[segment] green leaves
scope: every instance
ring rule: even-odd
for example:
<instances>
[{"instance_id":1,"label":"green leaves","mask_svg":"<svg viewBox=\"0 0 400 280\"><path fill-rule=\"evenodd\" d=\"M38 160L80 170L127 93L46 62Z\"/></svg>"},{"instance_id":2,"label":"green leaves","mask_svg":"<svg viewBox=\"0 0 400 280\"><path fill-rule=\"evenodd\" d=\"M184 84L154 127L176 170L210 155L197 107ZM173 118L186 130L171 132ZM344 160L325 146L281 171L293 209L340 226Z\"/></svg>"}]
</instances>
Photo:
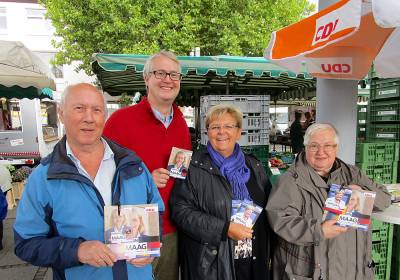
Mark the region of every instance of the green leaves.
<instances>
[{"instance_id":1,"label":"green leaves","mask_svg":"<svg viewBox=\"0 0 400 280\"><path fill-rule=\"evenodd\" d=\"M188 55L192 48L200 46L202 55L216 55L225 54L249 56L261 56L269 41L271 32L297 21L303 16L308 15L314 8L305 0L250 0L246 1L218 0L184 0L180 1L150 0L135 1L131 0L43 0L42 4L47 8L47 16L51 19L56 30L56 35L63 39L53 43L61 51L55 56L55 64L69 63L73 60L83 60L83 68L90 74L90 61L92 53L123 53L150 54L162 49L172 50L179 55Z\"/></svg>"}]
</instances>

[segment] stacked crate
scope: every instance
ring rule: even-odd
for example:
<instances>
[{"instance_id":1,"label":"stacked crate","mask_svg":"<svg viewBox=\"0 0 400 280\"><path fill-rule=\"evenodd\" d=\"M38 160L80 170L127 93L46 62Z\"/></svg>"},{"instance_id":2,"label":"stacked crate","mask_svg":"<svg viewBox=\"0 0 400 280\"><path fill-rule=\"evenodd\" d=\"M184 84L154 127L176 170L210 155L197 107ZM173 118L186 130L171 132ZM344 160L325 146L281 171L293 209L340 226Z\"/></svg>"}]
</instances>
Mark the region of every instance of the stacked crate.
<instances>
[{"instance_id":1,"label":"stacked crate","mask_svg":"<svg viewBox=\"0 0 400 280\"><path fill-rule=\"evenodd\" d=\"M397 177L400 142L377 142L375 143L357 143L356 150L356 165L365 172L367 176L377 182L385 184L391 184L397 182ZM393 231L393 226L394 225L373 220L372 227L372 256L375 263L375 280L389 280L391 267L392 257Z\"/></svg>"},{"instance_id":2,"label":"stacked crate","mask_svg":"<svg viewBox=\"0 0 400 280\"><path fill-rule=\"evenodd\" d=\"M357 105L357 142L365 142L367 137L367 125L368 121L367 114L367 109L368 105Z\"/></svg>"},{"instance_id":3,"label":"stacked crate","mask_svg":"<svg viewBox=\"0 0 400 280\"><path fill-rule=\"evenodd\" d=\"M400 79L371 79L370 98L370 106L369 110L370 126L368 130L368 142L385 141L400 141Z\"/></svg>"},{"instance_id":4,"label":"stacked crate","mask_svg":"<svg viewBox=\"0 0 400 280\"><path fill-rule=\"evenodd\" d=\"M207 129L205 126L205 118L208 111L212 106L220 104L228 104L233 105L239 108L243 114L243 118L242 135L238 142L245 153L250 153L254 155L265 165L268 163L269 141L269 134L270 130L269 123L269 117L270 95L209 95L209 96L200 96L200 121L201 125L200 129L201 133L201 144L205 146L208 140L207 133Z\"/></svg>"},{"instance_id":5,"label":"stacked crate","mask_svg":"<svg viewBox=\"0 0 400 280\"><path fill-rule=\"evenodd\" d=\"M375 275L374 280L389 280L391 273L392 252L393 238L393 224L382 222L376 220L372 220L372 258L375 264Z\"/></svg>"},{"instance_id":6,"label":"stacked crate","mask_svg":"<svg viewBox=\"0 0 400 280\"><path fill-rule=\"evenodd\" d=\"M394 225L393 242L392 258L391 275L391 280L399 280L400 278L400 225Z\"/></svg>"},{"instance_id":7,"label":"stacked crate","mask_svg":"<svg viewBox=\"0 0 400 280\"><path fill-rule=\"evenodd\" d=\"M377 142L375 143L357 143L356 148L356 165L367 174L367 176L377 182L385 184L391 184L396 183L397 179L400 143L398 142Z\"/></svg>"}]
</instances>

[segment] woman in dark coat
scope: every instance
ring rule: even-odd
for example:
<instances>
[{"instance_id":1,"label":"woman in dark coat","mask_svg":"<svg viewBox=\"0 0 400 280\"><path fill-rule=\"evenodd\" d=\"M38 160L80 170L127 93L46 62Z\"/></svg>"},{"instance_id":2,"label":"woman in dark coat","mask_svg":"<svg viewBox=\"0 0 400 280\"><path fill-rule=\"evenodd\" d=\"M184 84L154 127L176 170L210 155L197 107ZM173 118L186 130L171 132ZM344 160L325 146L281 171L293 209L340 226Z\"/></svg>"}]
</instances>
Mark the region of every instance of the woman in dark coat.
<instances>
[{"instance_id":1,"label":"woman in dark coat","mask_svg":"<svg viewBox=\"0 0 400 280\"><path fill-rule=\"evenodd\" d=\"M267 197L270 189L270 183L260 162L255 157L244 155L236 141L241 137L242 115L235 107L227 105L220 105L212 107L205 118L209 141L207 147L194 154L185 180L177 180L171 195L170 202L172 219L180 231L180 257L182 272L182 280L264 280L269 279L270 263L269 240L270 235L265 212L263 209L252 228L231 221L232 200L249 200L264 209L267 201Z\"/></svg>"}]
</instances>

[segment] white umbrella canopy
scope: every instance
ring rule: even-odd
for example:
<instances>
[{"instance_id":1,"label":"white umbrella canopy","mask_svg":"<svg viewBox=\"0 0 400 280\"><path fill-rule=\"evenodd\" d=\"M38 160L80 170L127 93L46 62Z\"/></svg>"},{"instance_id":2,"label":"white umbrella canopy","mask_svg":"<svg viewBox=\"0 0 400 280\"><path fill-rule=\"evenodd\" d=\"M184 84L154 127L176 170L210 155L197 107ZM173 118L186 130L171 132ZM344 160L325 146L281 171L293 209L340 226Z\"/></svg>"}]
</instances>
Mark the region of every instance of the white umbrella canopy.
<instances>
[{"instance_id":1,"label":"white umbrella canopy","mask_svg":"<svg viewBox=\"0 0 400 280\"><path fill-rule=\"evenodd\" d=\"M10 41L4 41L0 40L0 85L7 87L12 87L17 86L23 88L33 87L41 90L45 88L49 88L55 90L56 88L54 80L49 68L42 60L20 42Z\"/></svg>"},{"instance_id":2,"label":"white umbrella canopy","mask_svg":"<svg viewBox=\"0 0 400 280\"><path fill-rule=\"evenodd\" d=\"M362 80L367 74L373 62L377 77L387 78L400 76L400 25L400 0L342 0L311 16L273 33L270 43L264 54L267 59L296 73L308 72L315 77L336 79Z\"/></svg>"}]
</instances>

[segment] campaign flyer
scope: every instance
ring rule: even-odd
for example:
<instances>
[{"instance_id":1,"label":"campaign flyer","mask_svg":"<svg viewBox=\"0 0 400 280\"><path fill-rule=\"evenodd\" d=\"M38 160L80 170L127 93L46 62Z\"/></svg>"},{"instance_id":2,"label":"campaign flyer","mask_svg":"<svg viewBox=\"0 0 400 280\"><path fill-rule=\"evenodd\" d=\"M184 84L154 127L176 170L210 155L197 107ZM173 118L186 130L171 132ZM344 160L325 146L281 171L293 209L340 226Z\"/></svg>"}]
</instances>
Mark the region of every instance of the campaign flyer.
<instances>
[{"instance_id":1,"label":"campaign flyer","mask_svg":"<svg viewBox=\"0 0 400 280\"><path fill-rule=\"evenodd\" d=\"M159 219L158 204L143 204L141 205L134 205L108 206L104 206L104 235L105 243L113 252L116 256L118 260L125 259L129 259L145 257L155 257L160 256L160 249L161 247L160 238Z\"/></svg>"},{"instance_id":2,"label":"campaign flyer","mask_svg":"<svg viewBox=\"0 0 400 280\"><path fill-rule=\"evenodd\" d=\"M233 222L241 224L251 228L254 226L258 217L262 211L261 207L248 200L245 200L241 202L240 206L237 211L237 212L233 218Z\"/></svg>"},{"instance_id":3,"label":"campaign flyer","mask_svg":"<svg viewBox=\"0 0 400 280\"><path fill-rule=\"evenodd\" d=\"M337 220L336 224L343 227L349 227L354 228L358 230L367 231L369 227L370 223L371 215L373 208L376 193L371 191L362 190L354 189L348 189L346 188L342 198L348 195L349 199L345 198L345 204L344 208L338 207L331 207L332 206L331 202L324 204L331 206L329 207L324 207L324 213L323 220ZM331 187L332 191L337 195L338 191L335 187ZM336 203L339 199L336 195ZM328 194L328 200L330 198Z\"/></svg>"},{"instance_id":4,"label":"campaign flyer","mask_svg":"<svg viewBox=\"0 0 400 280\"><path fill-rule=\"evenodd\" d=\"M192 151L173 147L170 155L167 168L170 173L169 175L176 178L185 179L186 177L189 165L192 155Z\"/></svg>"}]
</instances>

